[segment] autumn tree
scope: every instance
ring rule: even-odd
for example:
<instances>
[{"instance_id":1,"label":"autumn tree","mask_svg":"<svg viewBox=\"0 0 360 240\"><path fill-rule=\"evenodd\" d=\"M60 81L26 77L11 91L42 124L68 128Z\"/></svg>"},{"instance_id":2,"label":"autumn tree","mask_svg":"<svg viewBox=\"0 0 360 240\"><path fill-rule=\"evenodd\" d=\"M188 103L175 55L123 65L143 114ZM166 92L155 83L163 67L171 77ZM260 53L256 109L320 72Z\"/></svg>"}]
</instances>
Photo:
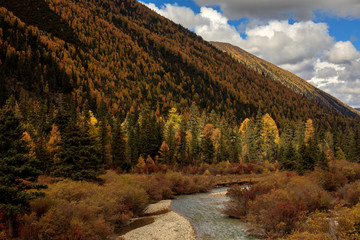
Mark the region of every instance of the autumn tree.
<instances>
[{"instance_id":1,"label":"autumn tree","mask_svg":"<svg viewBox=\"0 0 360 240\"><path fill-rule=\"evenodd\" d=\"M307 143L312 139L314 138L314 134L315 130L314 131L313 123L312 119L308 119L305 124L304 140L306 144Z\"/></svg>"},{"instance_id":2,"label":"autumn tree","mask_svg":"<svg viewBox=\"0 0 360 240\"><path fill-rule=\"evenodd\" d=\"M169 147L166 143L165 141L164 141L161 146L159 151L160 157L161 162L165 164L169 164L171 160L171 155Z\"/></svg>"},{"instance_id":3,"label":"autumn tree","mask_svg":"<svg viewBox=\"0 0 360 240\"><path fill-rule=\"evenodd\" d=\"M271 117L269 114L265 114L262 118L262 124L263 130L261 134L262 141L263 145L264 155L264 159L267 160L273 161L276 159L276 155L277 149L279 145L280 140L279 135L279 131L275 122Z\"/></svg>"},{"instance_id":4,"label":"autumn tree","mask_svg":"<svg viewBox=\"0 0 360 240\"><path fill-rule=\"evenodd\" d=\"M57 154L59 150L59 143L61 139L61 135L59 131L57 126L54 123L50 132L50 136L48 141L47 144L47 149L50 154L51 159L53 163L58 161L59 160L57 156Z\"/></svg>"}]
</instances>

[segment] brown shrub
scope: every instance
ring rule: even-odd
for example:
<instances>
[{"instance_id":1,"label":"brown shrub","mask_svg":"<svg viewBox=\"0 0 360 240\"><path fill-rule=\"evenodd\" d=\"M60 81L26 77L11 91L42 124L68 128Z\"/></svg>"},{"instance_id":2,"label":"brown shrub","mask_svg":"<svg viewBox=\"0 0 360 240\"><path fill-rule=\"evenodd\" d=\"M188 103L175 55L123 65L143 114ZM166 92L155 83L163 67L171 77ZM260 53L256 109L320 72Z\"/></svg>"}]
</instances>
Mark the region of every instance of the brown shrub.
<instances>
[{"instance_id":1,"label":"brown shrub","mask_svg":"<svg viewBox=\"0 0 360 240\"><path fill-rule=\"evenodd\" d=\"M270 192L270 193L261 195L256 198L250 205L250 219L261 224L264 229L269 237L278 236L282 236L287 233L289 233L294 228L295 224L305 213L305 205L301 202L294 202L286 191L281 189L277 189Z\"/></svg>"},{"instance_id":2,"label":"brown shrub","mask_svg":"<svg viewBox=\"0 0 360 240\"><path fill-rule=\"evenodd\" d=\"M320 169L316 169L316 170L311 173L310 173L309 177L310 179L314 179L322 188L328 191L335 191L340 187L347 183L349 181L348 180L342 172L337 170L338 169L333 169L329 171L322 170Z\"/></svg>"},{"instance_id":3,"label":"brown shrub","mask_svg":"<svg viewBox=\"0 0 360 240\"><path fill-rule=\"evenodd\" d=\"M352 182L357 180L360 179L360 164L358 163L351 162L344 160L335 160L337 161L333 161L329 162L329 166L331 170L335 170L339 171L347 178L349 182Z\"/></svg>"},{"instance_id":4,"label":"brown shrub","mask_svg":"<svg viewBox=\"0 0 360 240\"><path fill-rule=\"evenodd\" d=\"M344 186L337 191L338 195L338 196L343 203L348 206L353 206L359 203L360 197L360 182L358 179L358 181L348 184Z\"/></svg>"}]
</instances>

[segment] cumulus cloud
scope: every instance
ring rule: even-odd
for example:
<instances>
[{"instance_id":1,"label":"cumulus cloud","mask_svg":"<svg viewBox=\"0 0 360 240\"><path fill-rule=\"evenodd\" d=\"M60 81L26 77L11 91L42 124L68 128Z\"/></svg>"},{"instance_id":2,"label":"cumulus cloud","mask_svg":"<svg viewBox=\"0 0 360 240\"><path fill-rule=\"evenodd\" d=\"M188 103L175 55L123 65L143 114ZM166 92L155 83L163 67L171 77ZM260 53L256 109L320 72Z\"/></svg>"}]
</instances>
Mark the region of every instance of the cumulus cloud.
<instances>
[{"instance_id":1,"label":"cumulus cloud","mask_svg":"<svg viewBox=\"0 0 360 240\"><path fill-rule=\"evenodd\" d=\"M181 24L185 27L189 29L193 29L197 26L202 25L207 25L210 23L210 19L204 18L200 15L194 13L193 10L187 7L184 7L176 5L166 4L159 8L154 4L152 3L147 4L143 3L145 5L156 12L165 17L170 19L175 22Z\"/></svg>"},{"instance_id":2,"label":"cumulus cloud","mask_svg":"<svg viewBox=\"0 0 360 240\"><path fill-rule=\"evenodd\" d=\"M265 25L254 27L246 30L247 37L246 42L242 47L258 56L278 65L282 65L284 64L291 65L303 62L304 60L312 58L329 48L333 42L333 38L329 36L327 24L321 23L315 23L311 21L301 22L290 24L286 21L276 21L274 20Z\"/></svg>"},{"instance_id":3,"label":"cumulus cloud","mask_svg":"<svg viewBox=\"0 0 360 240\"><path fill-rule=\"evenodd\" d=\"M345 17L360 17L360 2L357 0L303 0L271 0L273 1L265 0L224 0L220 1L216 0L195 0L200 6L219 5L226 16L231 19L238 19L243 17L265 19L265 20L274 19L288 19L292 15L295 19L302 20L308 20L312 18L314 10L318 10L326 12L336 16Z\"/></svg>"},{"instance_id":4,"label":"cumulus cloud","mask_svg":"<svg viewBox=\"0 0 360 240\"><path fill-rule=\"evenodd\" d=\"M326 23L316 23L310 20L297 22L292 24L285 20L271 20L267 22L262 22L256 21L250 22L243 28L246 38L242 38L236 28L228 23L228 18L223 14L209 7L201 7L200 13L195 13L190 8L182 7L176 5L166 4L159 8L152 4L146 4L151 8L160 14L186 27L191 29L206 40L227 42L240 47L257 56L273 63L289 71L294 73L352 106L359 106L360 80L360 54L350 41L341 42L343 41L336 42L334 38L329 35L328 26ZM222 1L229 3L232 1Z\"/></svg>"},{"instance_id":5,"label":"cumulus cloud","mask_svg":"<svg viewBox=\"0 0 360 240\"><path fill-rule=\"evenodd\" d=\"M334 46L325 54L329 61L336 64L349 63L359 58L359 54L356 49L350 41L342 42L344 41L338 41L340 42L336 42Z\"/></svg>"}]
</instances>

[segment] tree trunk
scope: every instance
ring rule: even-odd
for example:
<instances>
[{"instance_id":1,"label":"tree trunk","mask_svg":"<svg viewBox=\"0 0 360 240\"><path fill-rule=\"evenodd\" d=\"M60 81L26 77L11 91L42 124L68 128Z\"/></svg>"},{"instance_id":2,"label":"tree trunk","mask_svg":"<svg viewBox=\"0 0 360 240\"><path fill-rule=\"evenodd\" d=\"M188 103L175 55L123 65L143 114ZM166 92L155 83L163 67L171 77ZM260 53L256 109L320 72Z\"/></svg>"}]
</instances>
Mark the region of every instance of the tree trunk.
<instances>
[{"instance_id":1,"label":"tree trunk","mask_svg":"<svg viewBox=\"0 0 360 240\"><path fill-rule=\"evenodd\" d=\"M11 239L15 237L15 230L14 232L15 227L14 220L12 216L11 215L8 219L8 227L9 235Z\"/></svg>"}]
</instances>

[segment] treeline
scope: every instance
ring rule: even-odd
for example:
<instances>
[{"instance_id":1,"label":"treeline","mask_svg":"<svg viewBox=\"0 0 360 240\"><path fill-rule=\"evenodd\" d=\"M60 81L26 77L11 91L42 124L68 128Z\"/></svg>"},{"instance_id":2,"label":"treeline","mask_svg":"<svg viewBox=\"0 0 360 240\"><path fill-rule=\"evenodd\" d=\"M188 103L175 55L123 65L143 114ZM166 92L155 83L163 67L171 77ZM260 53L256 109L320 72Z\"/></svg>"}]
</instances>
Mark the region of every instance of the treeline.
<instances>
[{"instance_id":1,"label":"treeline","mask_svg":"<svg viewBox=\"0 0 360 240\"><path fill-rule=\"evenodd\" d=\"M189 165L199 166L203 163L214 164L227 161L231 163L262 162L278 163L281 169L292 170L303 173L316 167L327 168L327 162L335 158L359 161L360 151L360 131L359 127L350 128L343 133L327 131L323 133L316 128L316 124L310 119L305 122L300 121L294 124L290 122L281 128L268 113L263 114L260 108L255 118L246 118L240 125L233 121L221 117L213 111L209 113L202 111L193 103L189 112L180 113L173 107L165 116L145 105L142 109L131 108L125 116L114 116L107 112L105 108L96 115L90 109L80 112L70 106L60 95L59 106L47 105L25 96L19 103L13 98L9 99L7 105L3 108L9 108L21 122L24 132L23 138L30 148L30 155L39 160L38 167L42 174L70 178L75 180L90 179L94 180L101 169L117 169L124 172L137 171L147 165L155 163L170 166L174 169L180 170Z\"/></svg>"}]
</instances>

